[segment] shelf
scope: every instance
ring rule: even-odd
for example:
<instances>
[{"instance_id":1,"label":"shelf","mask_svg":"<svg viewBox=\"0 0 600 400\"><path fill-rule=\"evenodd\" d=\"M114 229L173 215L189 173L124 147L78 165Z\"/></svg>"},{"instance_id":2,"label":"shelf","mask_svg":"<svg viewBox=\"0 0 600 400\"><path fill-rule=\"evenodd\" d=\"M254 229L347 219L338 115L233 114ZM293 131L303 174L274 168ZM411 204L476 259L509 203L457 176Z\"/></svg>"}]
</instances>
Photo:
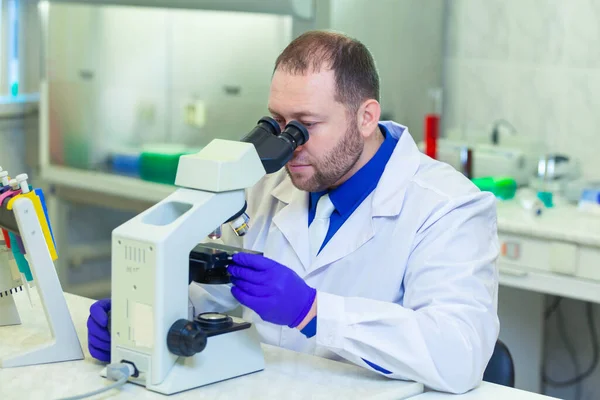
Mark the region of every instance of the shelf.
<instances>
[{"instance_id":1,"label":"shelf","mask_svg":"<svg viewBox=\"0 0 600 400\"><path fill-rule=\"evenodd\" d=\"M500 285L531 291L585 301L600 303L600 283L587 280L554 273L534 272L499 265L500 272L499 277L499 281Z\"/></svg>"},{"instance_id":2,"label":"shelf","mask_svg":"<svg viewBox=\"0 0 600 400\"><path fill-rule=\"evenodd\" d=\"M93 192L97 192L122 198L132 200L156 203L164 199L176 190L175 186L144 181L140 179L93 171L79 170L73 168L56 166L49 166L42 170L41 180L46 183L76 189L81 189Z\"/></svg>"},{"instance_id":3,"label":"shelf","mask_svg":"<svg viewBox=\"0 0 600 400\"><path fill-rule=\"evenodd\" d=\"M32 93L30 94L26 94L15 96L0 96L0 118L16 118L23 117L24 115L37 110L40 98L39 93Z\"/></svg>"},{"instance_id":4,"label":"shelf","mask_svg":"<svg viewBox=\"0 0 600 400\"><path fill-rule=\"evenodd\" d=\"M122 6L130 6L160 8L175 8L205 10L237 12L248 12L281 15L290 15L298 18L309 19L314 18L314 5L312 0L285 0L281 1L263 0L229 0L225 1L221 0L51 0L50 3L77 3L101 6L113 5Z\"/></svg>"},{"instance_id":5,"label":"shelf","mask_svg":"<svg viewBox=\"0 0 600 400\"><path fill-rule=\"evenodd\" d=\"M550 209L545 209L541 217L533 217L520 206L519 201L509 201L497 202L498 228L499 233L512 234L544 240L555 240L593 247L600 247L600 216L578 210L577 206L569 204L562 204Z\"/></svg>"},{"instance_id":6,"label":"shelf","mask_svg":"<svg viewBox=\"0 0 600 400\"><path fill-rule=\"evenodd\" d=\"M26 104L39 103L40 96L39 93L32 93L28 94L24 94L15 96L0 96L0 105L13 104Z\"/></svg>"}]
</instances>

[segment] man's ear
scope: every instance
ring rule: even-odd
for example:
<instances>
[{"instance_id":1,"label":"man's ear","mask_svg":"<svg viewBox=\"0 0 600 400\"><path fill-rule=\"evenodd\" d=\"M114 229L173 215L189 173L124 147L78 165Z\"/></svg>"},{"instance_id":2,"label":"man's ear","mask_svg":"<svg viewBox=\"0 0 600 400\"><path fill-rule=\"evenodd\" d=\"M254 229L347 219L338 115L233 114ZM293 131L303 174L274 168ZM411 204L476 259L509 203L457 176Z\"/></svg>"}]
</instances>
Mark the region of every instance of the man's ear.
<instances>
[{"instance_id":1,"label":"man's ear","mask_svg":"<svg viewBox=\"0 0 600 400\"><path fill-rule=\"evenodd\" d=\"M379 102L374 99L369 99L362 103L358 110L357 115L358 128L361 134L365 139L372 135L374 131L375 132L379 122L381 113L381 108Z\"/></svg>"}]
</instances>

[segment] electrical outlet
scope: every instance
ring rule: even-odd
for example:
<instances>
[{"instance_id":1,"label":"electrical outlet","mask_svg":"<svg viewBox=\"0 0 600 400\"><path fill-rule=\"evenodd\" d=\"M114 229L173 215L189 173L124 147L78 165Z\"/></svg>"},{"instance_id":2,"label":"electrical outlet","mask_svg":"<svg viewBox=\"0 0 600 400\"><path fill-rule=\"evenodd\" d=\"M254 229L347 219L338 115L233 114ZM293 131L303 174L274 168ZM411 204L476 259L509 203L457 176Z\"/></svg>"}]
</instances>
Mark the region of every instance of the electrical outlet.
<instances>
[{"instance_id":1,"label":"electrical outlet","mask_svg":"<svg viewBox=\"0 0 600 400\"><path fill-rule=\"evenodd\" d=\"M185 109L185 120L186 124L191 125L197 127L203 127L206 123L206 107L204 101L194 101L186 104Z\"/></svg>"},{"instance_id":2,"label":"electrical outlet","mask_svg":"<svg viewBox=\"0 0 600 400\"><path fill-rule=\"evenodd\" d=\"M138 105L138 116L140 120L141 121L147 123L153 123L155 119L156 109L155 111L155 106L153 103L147 102L143 102Z\"/></svg>"}]
</instances>

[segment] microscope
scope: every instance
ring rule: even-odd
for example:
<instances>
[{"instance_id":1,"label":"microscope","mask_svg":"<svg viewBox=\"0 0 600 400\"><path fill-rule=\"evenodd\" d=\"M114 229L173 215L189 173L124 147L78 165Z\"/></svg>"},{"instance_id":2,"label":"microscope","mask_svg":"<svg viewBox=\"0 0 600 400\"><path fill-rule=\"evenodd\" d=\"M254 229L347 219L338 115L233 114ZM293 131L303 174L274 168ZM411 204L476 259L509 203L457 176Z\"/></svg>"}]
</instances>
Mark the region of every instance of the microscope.
<instances>
[{"instance_id":1,"label":"microscope","mask_svg":"<svg viewBox=\"0 0 600 400\"><path fill-rule=\"evenodd\" d=\"M189 315L188 294L190 280L211 284L229 283L226 269L232 253L246 250L214 244L201 244L209 235L227 224L241 237L248 231L249 219L246 213L245 189L255 185L264 175L278 171L290 160L295 149L308 141L308 131L299 123L293 120L282 129L272 118L262 117L254 129L239 141L214 139L198 153L182 156L179 161L175 183L178 188L165 199L115 229L112 234L112 261L111 363L127 362L133 365L135 372L128 381L144 386L149 390L164 394L171 394L251 373L264 369L264 359L256 329L251 323L219 313L201 313L194 317Z\"/></svg>"}]
</instances>

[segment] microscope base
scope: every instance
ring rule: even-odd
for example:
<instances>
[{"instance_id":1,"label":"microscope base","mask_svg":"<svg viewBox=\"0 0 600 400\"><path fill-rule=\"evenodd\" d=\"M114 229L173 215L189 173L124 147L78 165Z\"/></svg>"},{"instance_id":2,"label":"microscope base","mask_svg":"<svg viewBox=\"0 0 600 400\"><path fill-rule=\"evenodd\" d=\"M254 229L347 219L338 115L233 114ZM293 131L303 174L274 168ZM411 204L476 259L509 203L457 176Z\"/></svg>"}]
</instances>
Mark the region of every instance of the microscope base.
<instances>
[{"instance_id":1,"label":"microscope base","mask_svg":"<svg viewBox=\"0 0 600 400\"><path fill-rule=\"evenodd\" d=\"M149 390L163 394L169 395L260 371L264 369L264 357L255 326L251 326L250 328L209 337L206 348L201 352L192 357L179 357L176 363L172 367L164 381L155 385L149 383L148 373L141 371L138 378L130 377L129 382L144 386ZM125 355L125 351L121 349L121 355ZM105 377L105 371L101 374Z\"/></svg>"}]
</instances>

